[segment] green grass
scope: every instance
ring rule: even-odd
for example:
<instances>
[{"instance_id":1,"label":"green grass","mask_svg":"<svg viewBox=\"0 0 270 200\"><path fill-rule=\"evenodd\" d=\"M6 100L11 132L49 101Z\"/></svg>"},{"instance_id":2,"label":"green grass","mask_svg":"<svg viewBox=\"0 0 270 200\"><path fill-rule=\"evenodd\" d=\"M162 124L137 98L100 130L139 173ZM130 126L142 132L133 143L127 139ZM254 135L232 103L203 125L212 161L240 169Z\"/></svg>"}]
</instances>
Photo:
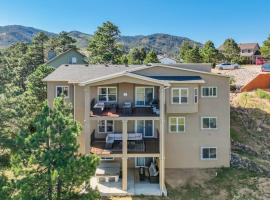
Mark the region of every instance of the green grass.
<instances>
[{"instance_id":1,"label":"green grass","mask_svg":"<svg viewBox=\"0 0 270 200\"><path fill-rule=\"evenodd\" d=\"M230 128L230 135L232 140L233 138L233 140L241 143L242 141L243 143L243 140L239 132L237 132L234 128Z\"/></svg>"},{"instance_id":2,"label":"green grass","mask_svg":"<svg viewBox=\"0 0 270 200\"><path fill-rule=\"evenodd\" d=\"M256 92L255 92L258 97L263 99L270 100L270 96L269 92L267 92L261 89L257 89Z\"/></svg>"},{"instance_id":3,"label":"green grass","mask_svg":"<svg viewBox=\"0 0 270 200\"><path fill-rule=\"evenodd\" d=\"M246 195L244 194L237 194L241 188L247 188L251 191L256 193L258 190L255 178L259 176L255 173L245 170L241 170L233 168L223 168L218 170L217 171L217 176L207 181L202 185L186 185L182 187L176 188L177 189L168 188L168 199L191 200L204 200L219 199L219 196L222 192L226 194L220 199L229 199L227 200L233 199L236 195ZM251 199L257 199L254 195ZM245 197L243 196L240 199Z\"/></svg>"}]
</instances>

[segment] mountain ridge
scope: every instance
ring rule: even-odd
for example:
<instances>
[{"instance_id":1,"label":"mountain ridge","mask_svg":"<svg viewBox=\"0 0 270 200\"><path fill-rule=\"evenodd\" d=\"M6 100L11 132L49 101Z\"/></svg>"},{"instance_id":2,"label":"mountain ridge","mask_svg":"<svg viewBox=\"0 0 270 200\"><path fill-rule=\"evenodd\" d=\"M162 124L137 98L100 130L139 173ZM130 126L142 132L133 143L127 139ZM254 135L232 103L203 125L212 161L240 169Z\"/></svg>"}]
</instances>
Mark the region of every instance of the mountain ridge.
<instances>
[{"instance_id":1,"label":"mountain ridge","mask_svg":"<svg viewBox=\"0 0 270 200\"><path fill-rule=\"evenodd\" d=\"M119 41L127 52L132 48L139 47L143 47L147 49L151 49L155 50L158 54L165 54L171 57L175 57L177 55L179 47L183 41L189 41L195 45L202 46L202 44L191 39L186 37L178 36L162 33L154 33L149 35L120 36ZM54 33L37 28L19 25L8 25L6 26L0 26L0 48L5 48L17 42L21 42L30 43L34 35L39 32L43 32L52 38L58 34ZM76 45L80 48L86 48L88 44L89 40L93 36L90 34L84 33L77 30L73 30L68 32L70 36L77 40Z\"/></svg>"}]
</instances>

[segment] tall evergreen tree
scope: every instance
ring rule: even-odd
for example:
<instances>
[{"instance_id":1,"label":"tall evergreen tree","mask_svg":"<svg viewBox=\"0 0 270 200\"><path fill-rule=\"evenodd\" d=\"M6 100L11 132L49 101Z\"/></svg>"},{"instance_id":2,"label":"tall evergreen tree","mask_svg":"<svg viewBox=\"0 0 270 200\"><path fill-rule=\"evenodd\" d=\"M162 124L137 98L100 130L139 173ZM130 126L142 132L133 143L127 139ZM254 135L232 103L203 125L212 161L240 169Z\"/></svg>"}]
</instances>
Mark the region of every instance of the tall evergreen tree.
<instances>
[{"instance_id":1,"label":"tall evergreen tree","mask_svg":"<svg viewBox=\"0 0 270 200\"><path fill-rule=\"evenodd\" d=\"M179 48L179 58L180 62L182 59L185 63L186 60L186 56L188 53L192 48L192 46L191 46L189 41L183 41L180 47Z\"/></svg>"},{"instance_id":2,"label":"tall evergreen tree","mask_svg":"<svg viewBox=\"0 0 270 200\"><path fill-rule=\"evenodd\" d=\"M270 34L268 37L263 43L262 47L260 49L261 55L265 58L270 59Z\"/></svg>"},{"instance_id":3,"label":"tall evergreen tree","mask_svg":"<svg viewBox=\"0 0 270 200\"><path fill-rule=\"evenodd\" d=\"M213 42L209 40L209 41L206 42L201 50L200 54L201 52L202 61L206 63L210 63L215 64L218 60L218 56L219 52L218 51L215 47Z\"/></svg>"},{"instance_id":4,"label":"tall evergreen tree","mask_svg":"<svg viewBox=\"0 0 270 200\"><path fill-rule=\"evenodd\" d=\"M45 63L45 43L49 40L48 36L44 33L43 32L39 32L37 35L36 34L32 40L32 43L29 48L29 57L31 57L32 62L31 60L32 65L36 67L41 64Z\"/></svg>"},{"instance_id":5,"label":"tall evergreen tree","mask_svg":"<svg viewBox=\"0 0 270 200\"><path fill-rule=\"evenodd\" d=\"M118 38L119 40L120 32L117 26L112 23L108 21L104 23L103 22L102 26L98 27L92 38L90 40L88 48L90 60L91 63L100 63L113 64L118 63L120 62L120 58L122 54L121 46L117 43Z\"/></svg>"},{"instance_id":6,"label":"tall evergreen tree","mask_svg":"<svg viewBox=\"0 0 270 200\"><path fill-rule=\"evenodd\" d=\"M159 61L157 57L157 53L156 55L155 51L152 50L148 52L145 59L144 60L144 64L155 63L159 63Z\"/></svg>"},{"instance_id":7,"label":"tall evergreen tree","mask_svg":"<svg viewBox=\"0 0 270 200\"><path fill-rule=\"evenodd\" d=\"M185 60L183 60L187 63L201 63L202 61L201 55L200 54L200 50L198 46L193 47L191 50L189 50L185 56Z\"/></svg>"},{"instance_id":8,"label":"tall evergreen tree","mask_svg":"<svg viewBox=\"0 0 270 200\"><path fill-rule=\"evenodd\" d=\"M135 48L131 49L128 55L128 63L131 64L143 64L143 62L146 56L146 53L144 48Z\"/></svg>"},{"instance_id":9,"label":"tall evergreen tree","mask_svg":"<svg viewBox=\"0 0 270 200\"><path fill-rule=\"evenodd\" d=\"M223 50L222 52L226 60L226 61L231 62L238 62L240 59L240 48L239 48L237 43L231 38L228 39L227 38L223 44Z\"/></svg>"},{"instance_id":10,"label":"tall evergreen tree","mask_svg":"<svg viewBox=\"0 0 270 200\"><path fill-rule=\"evenodd\" d=\"M15 198L22 199L44 199L48 200L85 199L97 199L97 193L91 190L89 184L85 184L94 173L98 162L98 157L91 155L82 155L78 154L78 149L77 138L81 130L80 126L73 118L71 112L71 107L66 104L63 98L56 98L54 102L53 109L50 109L46 103L38 116L33 120L33 128L34 132L30 133L28 130L22 131L16 139L16 143L18 146L17 150L13 157L12 162L13 169L15 174L18 178L16 181L18 191ZM89 192L81 192L86 189Z\"/></svg>"},{"instance_id":11,"label":"tall evergreen tree","mask_svg":"<svg viewBox=\"0 0 270 200\"><path fill-rule=\"evenodd\" d=\"M54 68L50 66L43 64L45 65L41 65L28 77L27 84L27 90L29 93L37 98L37 101L42 102L47 98L47 84L42 81L42 79L46 77L48 75L53 71L54 71Z\"/></svg>"},{"instance_id":12,"label":"tall evergreen tree","mask_svg":"<svg viewBox=\"0 0 270 200\"><path fill-rule=\"evenodd\" d=\"M58 55L70 49L76 49L76 44L75 46L76 40L70 36L69 35L67 32L63 31L62 31L55 37L50 38L46 45L46 52L50 51L51 50L55 52Z\"/></svg>"}]
</instances>

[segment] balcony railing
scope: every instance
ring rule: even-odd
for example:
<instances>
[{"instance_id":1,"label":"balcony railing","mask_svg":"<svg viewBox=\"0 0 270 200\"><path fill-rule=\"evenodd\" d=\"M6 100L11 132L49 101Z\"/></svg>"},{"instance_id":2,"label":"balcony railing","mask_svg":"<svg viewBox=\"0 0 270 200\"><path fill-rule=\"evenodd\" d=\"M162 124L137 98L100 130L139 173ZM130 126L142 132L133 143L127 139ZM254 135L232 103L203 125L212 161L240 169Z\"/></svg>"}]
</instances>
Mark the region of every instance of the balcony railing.
<instances>
[{"instance_id":1,"label":"balcony railing","mask_svg":"<svg viewBox=\"0 0 270 200\"><path fill-rule=\"evenodd\" d=\"M156 103L153 102L150 106L146 107L137 107L132 104L133 103L127 102L126 102L122 104L115 103L101 102L95 102L94 99L91 103L91 109L90 113L92 117L95 116L109 116L113 117L126 116L159 116L159 107L158 102Z\"/></svg>"},{"instance_id":2,"label":"balcony railing","mask_svg":"<svg viewBox=\"0 0 270 200\"><path fill-rule=\"evenodd\" d=\"M122 140L118 138L118 139L113 140L113 142L108 141L108 137L106 138L95 138L94 135L94 131L91 136L91 150L90 148L91 153L102 155L117 154L121 154L122 152ZM159 138L148 138L134 139L134 138L131 140L128 139L127 144L127 149L128 153L159 153Z\"/></svg>"}]
</instances>

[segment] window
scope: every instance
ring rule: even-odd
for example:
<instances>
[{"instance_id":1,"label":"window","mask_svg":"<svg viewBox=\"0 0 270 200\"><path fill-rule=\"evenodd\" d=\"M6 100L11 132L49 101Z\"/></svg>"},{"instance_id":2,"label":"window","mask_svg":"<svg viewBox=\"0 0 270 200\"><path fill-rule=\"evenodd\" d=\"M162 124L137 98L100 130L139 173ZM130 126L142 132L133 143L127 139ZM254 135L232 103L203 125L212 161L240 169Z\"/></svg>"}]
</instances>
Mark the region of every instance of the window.
<instances>
[{"instance_id":1,"label":"window","mask_svg":"<svg viewBox=\"0 0 270 200\"><path fill-rule=\"evenodd\" d=\"M217 148L215 147L202 147L201 150L201 159L204 160L216 160L217 158Z\"/></svg>"},{"instance_id":2,"label":"window","mask_svg":"<svg viewBox=\"0 0 270 200\"><path fill-rule=\"evenodd\" d=\"M169 129L171 133L173 133L184 132L185 130L185 117L170 117L169 120Z\"/></svg>"},{"instance_id":3,"label":"window","mask_svg":"<svg viewBox=\"0 0 270 200\"><path fill-rule=\"evenodd\" d=\"M117 88L115 87L99 87L98 90L98 100L102 102L116 102L117 100Z\"/></svg>"},{"instance_id":4,"label":"window","mask_svg":"<svg viewBox=\"0 0 270 200\"><path fill-rule=\"evenodd\" d=\"M202 129L216 129L217 127L217 118L215 117L202 117Z\"/></svg>"},{"instance_id":5,"label":"window","mask_svg":"<svg viewBox=\"0 0 270 200\"><path fill-rule=\"evenodd\" d=\"M198 102L198 88L194 88L194 103L197 104Z\"/></svg>"},{"instance_id":6,"label":"window","mask_svg":"<svg viewBox=\"0 0 270 200\"><path fill-rule=\"evenodd\" d=\"M99 133L112 133L113 131L113 120L100 120L98 124L98 129Z\"/></svg>"},{"instance_id":7,"label":"window","mask_svg":"<svg viewBox=\"0 0 270 200\"><path fill-rule=\"evenodd\" d=\"M69 86L56 86L56 97L61 97L59 96L64 95L65 98L68 98L69 96Z\"/></svg>"},{"instance_id":8,"label":"window","mask_svg":"<svg viewBox=\"0 0 270 200\"><path fill-rule=\"evenodd\" d=\"M187 103L188 101L188 89L186 88L172 88L172 104L180 104Z\"/></svg>"},{"instance_id":9,"label":"window","mask_svg":"<svg viewBox=\"0 0 270 200\"><path fill-rule=\"evenodd\" d=\"M135 92L136 93L135 96L136 106L150 106L154 98L154 88L152 87L136 87Z\"/></svg>"},{"instance_id":10,"label":"window","mask_svg":"<svg viewBox=\"0 0 270 200\"><path fill-rule=\"evenodd\" d=\"M135 167L149 167L152 161L153 162L154 162L154 158L150 157L136 157L135 160Z\"/></svg>"},{"instance_id":11,"label":"window","mask_svg":"<svg viewBox=\"0 0 270 200\"><path fill-rule=\"evenodd\" d=\"M217 87L202 87L202 97L217 97Z\"/></svg>"},{"instance_id":12,"label":"window","mask_svg":"<svg viewBox=\"0 0 270 200\"><path fill-rule=\"evenodd\" d=\"M76 64L77 62L77 58L76 57L72 57L71 60L71 64Z\"/></svg>"}]
</instances>

